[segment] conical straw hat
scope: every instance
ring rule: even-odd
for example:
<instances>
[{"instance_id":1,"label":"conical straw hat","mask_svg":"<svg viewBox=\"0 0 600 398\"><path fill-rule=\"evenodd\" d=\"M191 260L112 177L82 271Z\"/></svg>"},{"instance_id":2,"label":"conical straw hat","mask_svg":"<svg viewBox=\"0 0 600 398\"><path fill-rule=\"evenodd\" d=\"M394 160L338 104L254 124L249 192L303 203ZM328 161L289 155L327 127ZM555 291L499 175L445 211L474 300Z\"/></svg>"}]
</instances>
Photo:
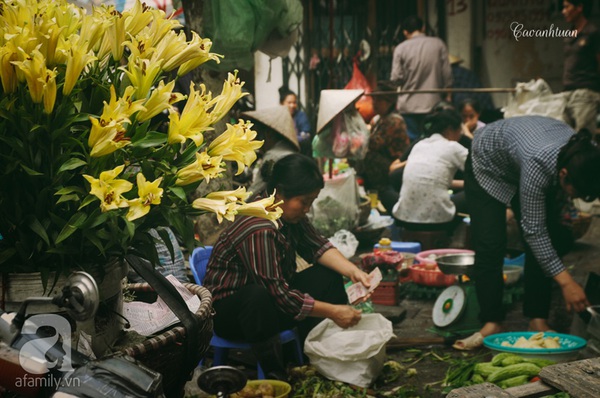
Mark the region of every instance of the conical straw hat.
<instances>
[{"instance_id":1,"label":"conical straw hat","mask_svg":"<svg viewBox=\"0 0 600 398\"><path fill-rule=\"evenodd\" d=\"M324 127L328 123L337 115L345 109L345 108L364 94L364 90L360 89L330 89L328 90L322 90L320 98L316 133L319 134Z\"/></svg>"},{"instance_id":2,"label":"conical straw hat","mask_svg":"<svg viewBox=\"0 0 600 398\"><path fill-rule=\"evenodd\" d=\"M464 60L459 57L451 54L449 54L449 62L451 65L456 64L462 63L463 61Z\"/></svg>"},{"instance_id":3,"label":"conical straw hat","mask_svg":"<svg viewBox=\"0 0 600 398\"><path fill-rule=\"evenodd\" d=\"M251 111L243 112L241 115L262 123L271 128L284 137L300 150L300 146L298 142L295 124L288 107L286 106L277 106L274 107Z\"/></svg>"}]
</instances>

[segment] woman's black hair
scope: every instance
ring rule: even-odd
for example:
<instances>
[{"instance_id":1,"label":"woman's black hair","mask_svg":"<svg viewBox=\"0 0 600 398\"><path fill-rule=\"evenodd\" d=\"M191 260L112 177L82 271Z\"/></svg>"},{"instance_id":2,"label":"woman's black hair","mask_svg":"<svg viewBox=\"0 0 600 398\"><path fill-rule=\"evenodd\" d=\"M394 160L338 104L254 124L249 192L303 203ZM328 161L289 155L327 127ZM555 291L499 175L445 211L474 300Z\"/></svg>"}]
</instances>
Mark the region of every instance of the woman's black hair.
<instances>
[{"instance_id":1,"label":"woman's black hair","mask_svg":"<svg viewBox=\"0 0 600 398\"><path fill-rule=\"evenodd\" d=\"M566 182L572 185L579 198L589 202L594 200L600 197L600 157L600 147L590 131L586 129L581 129L577 134L573 135L569 141L562 147L559 153L557 163L557 169L558 173L563 168L567 170Z\"/></svg>"},{"instance_id":2,"label":"woman's black hair","mask_svg":"<svg viewBox=\"0 0 600 398\"><path fill-rule=\"evenodd\" d=\"M455 130L461 128L462 119L456 110L452 109L446 109L436 112L426 117L423 124L425 135L428 137L436 133L442 134L448 129Z\"/></svg>"},{"instance_id":3,"label":"woman's black hair","mask_svg":"<svg viewBox=\"0 0 600 398\"><path fill-rule=\"evenodd\" d=\"M460 103L458 109L461 113L466 106L471 106L476 113L481 114L481 106L479 102L475 99L471 98L464 98Z\"/></svg>"},{"instance_id":4,"label":"woman's black hair","mask_svg":"<svg viewBox=\"0 0 600 398\"><path fill-rule=\"evenodd\" d=\"M278 89L279 93L280 104L282 104L284 100L285 100L287 96L292 95L297 96L295 92L291 91L287 86L283 86Z\"/></svg>"},{"instance_id":5,"label":"woman's black hair","mask_svg":"<svg viewBox=\"0 0 600 398\"><path fill-rule=\"evenodd\" d=\"M272 194L275 190L285 198L290 198L307 194L312 193L324 187L324 180L321 172L315 160L302 154L297 153L285 156L274 163L268 161L263 164L260 171L263 178L267 183L267 193Z\"/></svg>"}]
</instances>

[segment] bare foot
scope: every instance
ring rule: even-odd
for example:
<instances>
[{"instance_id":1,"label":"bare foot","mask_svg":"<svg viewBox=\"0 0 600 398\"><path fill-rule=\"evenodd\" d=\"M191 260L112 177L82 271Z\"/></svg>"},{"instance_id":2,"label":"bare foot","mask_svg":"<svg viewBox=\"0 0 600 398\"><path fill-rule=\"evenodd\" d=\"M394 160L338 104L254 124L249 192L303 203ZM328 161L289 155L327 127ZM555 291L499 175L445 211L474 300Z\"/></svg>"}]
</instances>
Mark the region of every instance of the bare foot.
<instances>
[{"instance_id":1,"label":"bare foot","mask_svg":"<svg viewBox=\"0 0 600 398\"><path fill-rule=\"evenodd\" d=\"M500 323L491 322L487 322L482 328L480 332L484 337L501 332L502 328Z\"/></svg>"},{"instance_id":2,"label":"bare foot","mask_svg":"<svg viewBox=\"0 0 600 398\"><path fill-rule=\"evenodd\" d=\"M532 318L529 323L529 330L532 331L543 332L548 331L552 331L547 322L547 319L541 318Z\"/></svg>"},{"instance_id":3,"label":"bare foot","mask_svg":"<svg viewBox=\"0 0 600 398\"><path fill-rule=\"evenodd\" d=\"M489 322L483 326L481 330L466 338L458 340L454 343L453 348L460 350L471 350L476 349L482 346L483 344L484 337L497 333L501 331L501 326L499 323Z\"/></svg>"}]
</instances>

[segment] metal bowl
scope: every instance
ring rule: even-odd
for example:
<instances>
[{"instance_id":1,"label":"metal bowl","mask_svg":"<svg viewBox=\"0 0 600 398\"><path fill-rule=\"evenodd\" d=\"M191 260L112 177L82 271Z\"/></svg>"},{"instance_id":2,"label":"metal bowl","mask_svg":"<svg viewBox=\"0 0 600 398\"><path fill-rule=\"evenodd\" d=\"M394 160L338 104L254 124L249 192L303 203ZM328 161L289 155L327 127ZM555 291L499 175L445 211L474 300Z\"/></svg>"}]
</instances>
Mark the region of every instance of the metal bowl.
<instances>
[{"instance_id":1,"label":"metal bowl","mask_svg":"<svg viewBox=\"0 0 600 398\"><path fill-rule=\"evenodd\" d=\"M445 274L456 275L464 275L471 269L474 264L474 253L458 253L456 254L449 254L440 256L436 258L436 262L441 272Z\"/></svg>"}]
</instances>

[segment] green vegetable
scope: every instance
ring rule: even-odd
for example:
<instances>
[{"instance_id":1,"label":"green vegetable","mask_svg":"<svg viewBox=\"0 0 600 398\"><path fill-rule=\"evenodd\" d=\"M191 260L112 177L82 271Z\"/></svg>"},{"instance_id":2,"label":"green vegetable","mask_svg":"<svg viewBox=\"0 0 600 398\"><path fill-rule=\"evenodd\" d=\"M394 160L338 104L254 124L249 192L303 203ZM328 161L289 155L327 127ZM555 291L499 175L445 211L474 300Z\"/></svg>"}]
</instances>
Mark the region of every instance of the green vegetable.
<instances>
[{"instance_id":1,"label":"green vegetable","mask_svg":"<svg viewBox=\"0 0 600 398\"><path fill-rule=\"evenodd\" d=\"M507 357L502 360L501 364L503 367L519 363L525 362L525 359L522 357L515 355L513 356Z\"/></svg>"},{"instance_id":2,"label":"green vegetable","mask_svg":"<svg viewBox=\"0 0 600 398\"><path fill-rule=\"evenodd\" d=\"M477 373L474 373L471 378L471 380L473 383L474 384L480 384L485 382L485 380L483 376Z\"/></svg>"},{"instance_id":3,"label":"green vegetable","mask_svg":"<svg viewBox=\"0 0 600 398\"><path fill-rule=\"evenodd\" d=\"M517 376L526 376L531 377L537 375L541 369L541 368L535 365L535 364L523 362L524 363L520 363L503 367L500 370L496 371L489 376L487 380L489 382L494 383L511 378Z\"/></svg>"},{"instance_id":4,"label":"green vegetable","mask_svg":"<svg viewBox=\"0 0 600 398\"><path fill-rule=\"evenodd\" d=\"M556 363L557 362L548 359L536 358L527 358L526 357L525 362L530 363L532 363L542 368L546 366L552 365Z\"/></svg>"},{"instance_id":5,"label":"green vegetable","mask_svg":"<svg viewBox=\"0 0 600 398\"><path fill-rule=\"evenodd\" d=\"M506 359L514 357L522 359L521 357L515 354L509 353L501 353L496 355L492 358L491 363L495 366L502 366L502 362Z\"/></svg>"},{"instance_id":6,"label":"green vegetable","mask_svg":"<svg viewBox=\"0 0 600 398\"><path fill-rule=\"evenodd\" d=\"M496 371L501 369L501 367L499 366L495 366L490 362L483 362L481 363L476 363L474 369L474 373L480 375L484 378L486 378Z\"/></svg>"},{"instance_id":7,"label":"green vegetable","mask_svg":"<svg viewBox=\"0 0 600 398\"><path fill-rule=\"evenodd\" d=\"M497 385L503 389L511 387L519 386L525 384L529 381L530 377L531 376L522 375L513 377L500 381Z\"/></svg>"}]
</instances>

